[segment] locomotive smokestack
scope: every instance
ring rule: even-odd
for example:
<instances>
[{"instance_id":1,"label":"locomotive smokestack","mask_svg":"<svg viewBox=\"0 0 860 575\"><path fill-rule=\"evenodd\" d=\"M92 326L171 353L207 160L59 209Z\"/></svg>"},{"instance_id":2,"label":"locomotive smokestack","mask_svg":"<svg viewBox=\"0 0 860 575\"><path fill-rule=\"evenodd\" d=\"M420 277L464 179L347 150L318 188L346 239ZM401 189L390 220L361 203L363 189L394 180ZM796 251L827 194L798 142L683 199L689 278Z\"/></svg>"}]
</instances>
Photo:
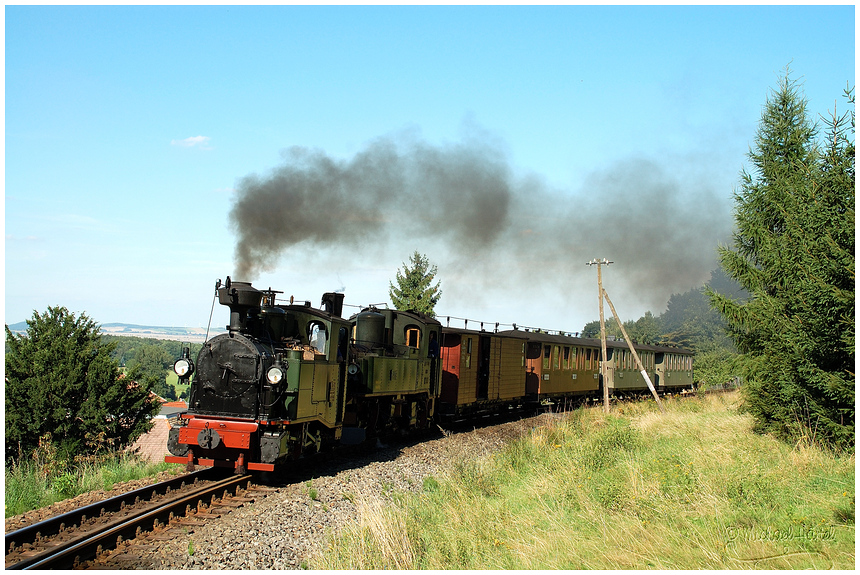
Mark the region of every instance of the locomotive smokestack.
<instances>
[{"instance_id":1,"label":"locomotive smokestack","mask_svg":"<svg viewBox=\"0 0 860 575\"><path fill-rule=\"evenodd\" d=\"M256 289L248 282L232 282L228 275L225 285L217 290L219 301L221 304L229 307L231 311L230 316L230 324L226 327L231 333L240 331L244 326L247 313L252 308L259 307L263 294L262 292Z\"/></svg>"},{"instance_id":2,"label":"locomotive smokestack","mask_svg":"<svg viewBox=\"0 0 860 575\"><path fill-rule=\"evenodd\" d=\"M322 295L322 304L326 312L338 317L342 317L343 305L345 294L336 292L328 292Z\"/></svg>"}]
</instances>

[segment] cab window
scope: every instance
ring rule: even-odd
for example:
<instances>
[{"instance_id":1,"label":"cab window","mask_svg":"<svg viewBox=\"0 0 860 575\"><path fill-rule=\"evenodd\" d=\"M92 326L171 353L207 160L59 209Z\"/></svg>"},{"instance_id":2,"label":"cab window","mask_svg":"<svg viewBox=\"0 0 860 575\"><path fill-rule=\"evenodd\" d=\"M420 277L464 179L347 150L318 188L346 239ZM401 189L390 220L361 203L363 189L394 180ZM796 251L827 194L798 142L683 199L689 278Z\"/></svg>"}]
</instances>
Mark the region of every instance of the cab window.
<instances>
[{"instance_id":1,"label":"cab window","mask_svg":"<svg viewBox=\"0 0 860 575\"><path fill-rule=\"evenodd\" d=\"M420 337L421 333L420 329L414 326L408 326L405 330L405 334L406 344L408 347L417 348L420 346Z\"/></svg>"},{"instance_id":2,"label":"cab window","mask_svg":"<svg viewBox=\"0 0 860 575\"><path fill-rule=\"evenodd\" d=\"M308 340L310 344L315 350L318 353L325 354L327 350L327 334L325 325L321 322L313 321L308 324Z\"/></svg>"}]
</instances>

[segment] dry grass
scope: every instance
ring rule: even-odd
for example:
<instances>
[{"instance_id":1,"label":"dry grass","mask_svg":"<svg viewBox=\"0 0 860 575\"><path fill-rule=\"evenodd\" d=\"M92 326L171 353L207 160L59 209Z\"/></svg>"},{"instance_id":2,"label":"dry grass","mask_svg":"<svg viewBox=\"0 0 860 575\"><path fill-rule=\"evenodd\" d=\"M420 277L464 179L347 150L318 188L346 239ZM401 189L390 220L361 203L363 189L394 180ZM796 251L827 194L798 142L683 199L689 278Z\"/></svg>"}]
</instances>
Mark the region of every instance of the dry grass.
<instances>
[{"instance_id":1,"label":"dry grass","mask_svg":"<svg viewBox=\"0 0 860 575\"><path fill-rule=\"evenodd\" d=\"M404 498L396 505L374 502L361 506L361 524L346 531L314 565L318 568L479 569L674 569L854 568L854 456L836 456L809 444L790 446L751 432L751 419L737 411L737 394L667 401L664 415L651 403L621 405L608 418L599 408L579 410L562 419L547 418L543 426L491 456L453 463L447 475L431 483L420 496Z\"/></svg>"}]
</instances>

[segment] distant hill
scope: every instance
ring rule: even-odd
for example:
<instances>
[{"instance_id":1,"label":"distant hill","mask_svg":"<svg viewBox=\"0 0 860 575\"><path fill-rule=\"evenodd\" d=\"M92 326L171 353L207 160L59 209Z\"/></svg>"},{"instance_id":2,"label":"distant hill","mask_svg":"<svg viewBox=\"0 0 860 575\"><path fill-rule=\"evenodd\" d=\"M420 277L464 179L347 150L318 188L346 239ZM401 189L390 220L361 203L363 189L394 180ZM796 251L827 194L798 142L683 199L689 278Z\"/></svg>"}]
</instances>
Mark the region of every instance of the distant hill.
<instances>
[{"instance_id":1,"label":"distant hill","mask_svg":"<svg viewBox=\"0 0 860 575\"><path fill-rule=\"evenodd\" d=\"M202 343L206 337L207 328L190 327L143 326L134 324L113 323L100 324L101 333L118 336L129 336L159 339L179 340L187 342ZM19 333L26 332L28 326L25 320L18 323L7 325L12 332ZM209 337L225 332L224 328L209 328Z\"/></svg>"}]
</instances>

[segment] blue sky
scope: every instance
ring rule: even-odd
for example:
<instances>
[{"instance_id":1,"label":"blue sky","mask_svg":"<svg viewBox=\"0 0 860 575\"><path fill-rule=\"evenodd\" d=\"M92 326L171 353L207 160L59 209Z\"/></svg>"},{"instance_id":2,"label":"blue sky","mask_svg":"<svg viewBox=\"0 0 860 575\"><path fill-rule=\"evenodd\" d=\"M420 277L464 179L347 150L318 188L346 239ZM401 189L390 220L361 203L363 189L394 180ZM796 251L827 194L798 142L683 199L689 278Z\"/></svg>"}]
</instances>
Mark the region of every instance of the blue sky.
<instances>
[{"instance_id":1,"label":"blue sky","mask_svg":"<svg viewBox=\"0 0 860 575\"><path fill-rule=\"evenodd\" d=\"M232 275L318 305L322 293L344 288L348 305L388 302L388 282L415 249L438 265L444 295L436 310L443 315L575 331L597 316L596 271L583 265L594 256L616 261L604 274L606 288L624 320L663 311L669 296L701 285L717 265L714 248L731 234L731 201L767 97L788 65L806 97L813 117L844 106L843 88L854 83L855 7L843 6L582 7L308 7L160 6L138 7L6 6L5 11L5 322L16 323L57 304L101 322L204 327L208 319L215 279ZM239 205L272 228L304 230L300 239L249 240L266 254L249 278L238 277L235 250L241 234L230 214ZM302 179L325 165L333 166L339 194L317 191L315 203L264 201L261 188L278 190L280 170ZM362 178L360 164L386 157L379 150L395 153L403 170L385 181L385 195ZM477 174L492 189L475 192L458 174ZM223 327L228 315L219 310L214 323ZM428 184L428 173L451 175Z\"/></svg>"}]
</instances>

